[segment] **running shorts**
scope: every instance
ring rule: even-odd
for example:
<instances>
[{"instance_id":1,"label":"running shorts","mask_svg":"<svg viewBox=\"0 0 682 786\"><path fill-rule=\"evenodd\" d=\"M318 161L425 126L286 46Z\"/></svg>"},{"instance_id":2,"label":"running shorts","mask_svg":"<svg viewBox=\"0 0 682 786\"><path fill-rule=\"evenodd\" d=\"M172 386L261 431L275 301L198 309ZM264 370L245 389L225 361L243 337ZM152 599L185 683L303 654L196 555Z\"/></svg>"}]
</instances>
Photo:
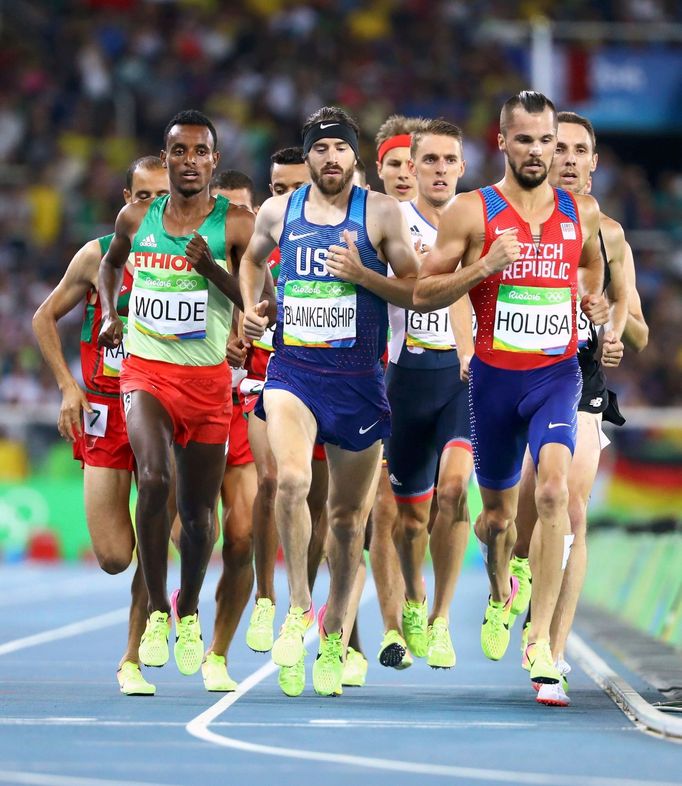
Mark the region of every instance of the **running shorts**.
<instances>
[{"instance_id":1,"label":"running shorts","mask_svg":"<svg viewBox=\"0 0 682 786\"><path fill-rule=\"evenodd\" d=\"M129 442L120 398L103 396L87 392L86 396L93 409L93 413L83 412L83 434L77 437L73 447L73 457L84 465L124 470L132 472L135 466L135 459Z\"/></svg>"},{"instance_id":2,"label":"running shorts","mask_svg":"<svg viewBox=\"0 0 682 786\"><path fill-rule=\"evenodd\" d=\"M564 444L574 453L577 427L577 408L582 392L582 380L577 358L573 356L547 367L520 371L499 368L488 365L475 356L471 360L469 389L474 461L479 485L492 489L505 489L515 486L519 482L525 447L529 446L532 459L537 467L541 448L548 443Z\"/></svg>"},{"instance_id":3,"label":"running shorts","mask_svg":"<svg viewBox=\"0 0 682 786\"><path fill-rule=\"evenodd\" d=\"M214 366L187 366L146 359L131 355L124 361L120 377L124 411L128 411L132 392L142 390L156 398L167 411L172 421L174 430L173 439L182 448L190 441L209 444L226 444L229 436L232 408L231 371L226 361Z\"/></svg>"},{"instance_id":4,"label":"running shorts","mask_svg":"<svg viewBox=\"0 0 682 786\"><path fill-rule=\"evenodd\" d=\"M251 451L248 439L248 421L246 416L243 411L239 396L233 395L233 405L230 429L226 466L238 466L247 464L254 461Z\"/></svg>"},{"instance_id":5,"label":"running shorts","mask_svg":"<svg viewBox=\"0 0 682 786\"><path fill-rule=\"evenodd\" d=\"M353 373L334 373L318 367L309 368L305 365L281 360L275 352L268 367L265 390L287 390L299 399L314 415L318 426L317 442L335 444L345 450L358 452L364 450L390 434L390 408L386 397L383 370L378 363L372 371ZM257 416L266 419L262 396L256 405L255 412Z\"/></svg>"},{"instance_id":6,"label":"running shorts","mask_svg":"<svg viewBox=\"0 0 682 786\"><path fill-rule=\"evenodd\" d=\"M387 391L392 413L392 432L388 442L388 464L392 489L398 502L419 502L430 498L433 494L440 457L445 449L457 446L471 452L468 384L459 379L459 365L447 368L429 369L406 368L390 362L387 373Z\"/></svg>"}]
</instances>

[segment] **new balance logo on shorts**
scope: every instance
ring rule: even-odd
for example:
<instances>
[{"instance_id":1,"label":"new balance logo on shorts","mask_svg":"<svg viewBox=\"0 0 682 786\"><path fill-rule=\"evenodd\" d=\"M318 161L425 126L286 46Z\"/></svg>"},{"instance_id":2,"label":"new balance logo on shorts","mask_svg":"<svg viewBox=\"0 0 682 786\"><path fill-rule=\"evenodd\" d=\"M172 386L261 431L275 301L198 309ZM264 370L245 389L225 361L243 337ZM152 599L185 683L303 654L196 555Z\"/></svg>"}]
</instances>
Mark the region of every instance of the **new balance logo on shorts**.
<instances>
[{"instance_id":1,"label":"new balance logo on shorts","mask_svg":"<svg viewBox=\"0 0 682 786\"><path fill-rule=\"evenodd\" d=\"M152 233L145 237L139 244L140 246L145 247L156 248L157 246L153 233Z\"/></svg>"},{"instance_id":2,"label":"new balance logo on shorts","mask_svg":"<svg viewBox=\"0 0 682 786\"><path fill-rule=\"evenodd\" d=\"M594 407L600 407L602 404L603 398L601 397L597 397L590 400L589 405L589 406Z\"/></svg>"}]
</instances>

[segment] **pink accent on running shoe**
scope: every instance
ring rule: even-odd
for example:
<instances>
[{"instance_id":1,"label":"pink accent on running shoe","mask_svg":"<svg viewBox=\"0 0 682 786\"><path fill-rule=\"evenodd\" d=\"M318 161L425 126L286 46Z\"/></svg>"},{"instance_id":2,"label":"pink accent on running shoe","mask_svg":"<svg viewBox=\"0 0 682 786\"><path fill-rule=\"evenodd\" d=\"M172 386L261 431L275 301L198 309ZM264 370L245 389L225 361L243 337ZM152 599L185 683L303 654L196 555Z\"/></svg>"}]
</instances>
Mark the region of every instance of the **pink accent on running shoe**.
<instances>
[{"instance_id":1,"label":"pink accent on running shoe","mask_svg":"<svg viewBox=\"0 0 682 786\"><path fill-rule=\"evenodd\" d=\"M170 603L172 612L176 619L180 619L178 614L177 607L177 602L180 590L179 588L174 590L170 598Z\"/></svg>"},{"instance_id":2,"label":"pink accent on running shoe","mask_svg":"<svg viewBox=\"0 0 682 786\"><path fill-rule=\"evenodd\" d=\"M327 605L326 603L321 606L317 615L317 619L319 632L321 637L323 636L326 637L326 631L323 622L326 611Z\"/></svg>"},{"instance_id":3,"label":"pink accent on running shoe","mask_svg":"<svg viewBox=\"0 0 682 786\"><path fill-rule=\"evenodd\" d=\"M505 604L505 608L510 607L512 604L519 590L519 582L517 576L511 576L510 578L511 590L509 598Z\"/></svg>"}]
</instances>

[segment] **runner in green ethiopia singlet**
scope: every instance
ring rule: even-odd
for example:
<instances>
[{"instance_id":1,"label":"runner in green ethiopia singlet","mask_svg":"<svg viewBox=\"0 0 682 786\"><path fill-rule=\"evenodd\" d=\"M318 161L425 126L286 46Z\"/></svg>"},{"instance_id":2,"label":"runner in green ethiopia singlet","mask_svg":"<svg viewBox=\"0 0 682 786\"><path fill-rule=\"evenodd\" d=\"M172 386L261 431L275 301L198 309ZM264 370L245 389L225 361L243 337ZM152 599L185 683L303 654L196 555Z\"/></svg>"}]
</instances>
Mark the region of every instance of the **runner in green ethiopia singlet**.
<instances>
[{"instance_id":1,"label":"runner in green ethiopia singlet","mask_svg":"<svg viewBox=\"0 0 682 786\"><path fill-rule=\"evenodd\" d=\"M127 348L130 353L139 357L182 365L207 366L217 365L225 360L225 350L232 319L232 301L203 276L195 272L185 256L185 247L193 235L171 236L164 229L163 214L169 199L167 194L152 202L133 240L130 256L134 269L133 291L130 299ZM227 271L225 233L225 224L229 200L219 195L211 212L196 231L204 237L218 265Z\"/></svg>"}]
</instances>

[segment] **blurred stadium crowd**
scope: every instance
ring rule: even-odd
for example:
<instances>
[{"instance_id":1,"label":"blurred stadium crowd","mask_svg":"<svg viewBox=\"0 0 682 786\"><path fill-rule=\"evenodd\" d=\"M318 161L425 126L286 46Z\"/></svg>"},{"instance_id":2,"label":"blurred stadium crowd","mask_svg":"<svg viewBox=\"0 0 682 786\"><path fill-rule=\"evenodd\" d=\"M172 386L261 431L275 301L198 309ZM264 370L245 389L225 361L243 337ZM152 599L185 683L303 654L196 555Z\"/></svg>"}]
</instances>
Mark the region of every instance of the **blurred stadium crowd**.
<instances>
[{"instance_id":1,"label":"blurred stadium crowd","mask_svg":"<svg viewBox=\"0 0 682 786\"><path fill-rule=\"evenodd\" d=\"M459 190L468 190L499 179L503 167L495 145L499 107L509 95L528 86L519 47L493 41L487 32L489 19L523 19L543 12L555 19L679 22L682 18L680 3L651 0L585 0L509 2L505 0L307 0L253 0L225 3L214 0L54 0L38 3L18 0L4 4L1 33L0 155L0 403L39 404L59 402L60 396L34 345L30 316L59 279L73 253L87 240L110 231L122 202L123 174L133 157L159 152L163 126L177 110L192 107L205 111L217 125L223 168L237 168L253 176L259 193L265 199L270 152L299 142L301 119L321 104L342 104L358 117L364 136L362 153L373 185L374 133L391 112L446 117L464 127L467 170ZM612 380L623 404L669 406L682 404L682 173L678 151L669 169L652 174L634 160L623 160L603 145L593 191L605 212L622 222L635 249L639 288L651 330L650 346L640 357L629 355ZM77 309L64 320L63 339L76 370L81 312Z\"/></svg>"}]
</instances>

